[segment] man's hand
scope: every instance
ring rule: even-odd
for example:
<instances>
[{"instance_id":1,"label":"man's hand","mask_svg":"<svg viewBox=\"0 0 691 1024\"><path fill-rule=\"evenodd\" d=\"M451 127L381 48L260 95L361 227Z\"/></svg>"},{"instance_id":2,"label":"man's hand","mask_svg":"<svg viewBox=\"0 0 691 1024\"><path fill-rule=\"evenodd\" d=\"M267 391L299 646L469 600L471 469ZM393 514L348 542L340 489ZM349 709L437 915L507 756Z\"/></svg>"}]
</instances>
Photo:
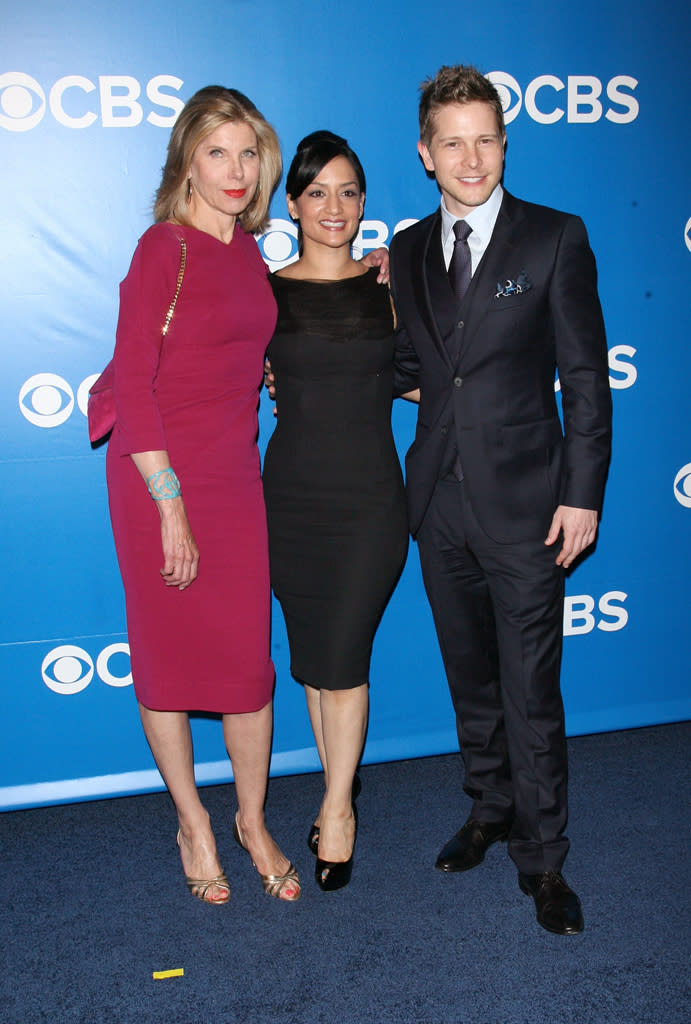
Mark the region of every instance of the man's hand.
<instances>
[{"instance_id":1,"label":"man's hand","mask_svg":"<svg viewBox=\"0 0 691 1024\"><path fill-rule=\"evenodd\" d=\"M379 267L379 274L376 282L382 284L389 284L389 251L384 247L380 247L369 252L363 257L361 261L365 266L372 267Z\"/></svg>"},{"instance_id":2,"label":"man's hand","mask_svg":"<svg viewBox=\"0 0 691 1024\"><path fill-rule=\"evenodd\" d=\"M556 559L556 564L568 568L581 553L595 541L598 527L598 516L596 510L577 508L561 505L556 510L544 544L551 545L555 543L561 532L563 542L561 550Z\"/></svg>"}]
</instances>

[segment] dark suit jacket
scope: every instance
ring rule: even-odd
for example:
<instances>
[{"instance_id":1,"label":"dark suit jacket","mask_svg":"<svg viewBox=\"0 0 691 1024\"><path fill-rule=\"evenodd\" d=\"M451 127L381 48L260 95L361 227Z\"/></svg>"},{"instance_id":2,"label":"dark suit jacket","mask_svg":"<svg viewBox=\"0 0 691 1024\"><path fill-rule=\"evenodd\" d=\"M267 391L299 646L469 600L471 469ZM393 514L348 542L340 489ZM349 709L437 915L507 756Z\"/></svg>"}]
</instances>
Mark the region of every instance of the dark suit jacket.
<instances>
[{"instance_id":1,"label":"dark suit jacket","mask_svg":"<svg viewBox=\"0 0 691 1024\"><path fill-rule=\"evenodd\" d=\"M405 459L411 531L417 533L448 455L450 441L458 447L469 499L486 534L503 544L546 535L557 504L600 510L610 454L611 406L604 325L597 291L595 262L582 221L574 216L518 200L505 192L492 237L456 315L454 347L441 336L446 328L433 298L438 289L431 252L442 230L439 211L394 236L391 246L391 286L398 322L396 353L396 391L400 394L419 385L421 396L415 440ZM498 282L514 281L523 273L530 286L520 294L497 296ZM563 404L563 431L555 397L555 367L559 374Z\"/></svg>"}]
</instances>

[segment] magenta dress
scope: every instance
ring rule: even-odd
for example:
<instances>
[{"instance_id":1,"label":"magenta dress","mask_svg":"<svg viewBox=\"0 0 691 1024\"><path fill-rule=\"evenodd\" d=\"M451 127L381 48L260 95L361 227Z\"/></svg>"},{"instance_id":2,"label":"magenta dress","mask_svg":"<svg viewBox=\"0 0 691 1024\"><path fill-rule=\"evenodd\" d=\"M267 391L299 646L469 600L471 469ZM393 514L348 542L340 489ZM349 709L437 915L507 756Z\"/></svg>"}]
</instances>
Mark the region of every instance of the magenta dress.
<instances>
[{"instance_id":1,"label":"magenta dress","mask_svg":"<svg viewBox=\"0 0 691 1024\"><path fill-rule=\"evenodd\" d=\"M257 444L257 410L263 372L263 356L275 324L276 308L266 269L253 238L237 226L228 246L200 230L162 223L150 227L139 241L128 275L123 281L114 360L116 423L107 452L107 474L111 519L124 586L134 688L139 702L154 710L196 710L227 713L251 712L261 708L271 699L274 675L270 652L270 598L266 521ZM163 563L159 512L129 454L148 450L167 450L180 483L189 522L200 552L199 576L187 590L166 587L159 574ZM187 242L187 263L178 302L166 338L161 338L161 327L175 290L180 260L180 235Z\"/></svg>"}]
</instances>

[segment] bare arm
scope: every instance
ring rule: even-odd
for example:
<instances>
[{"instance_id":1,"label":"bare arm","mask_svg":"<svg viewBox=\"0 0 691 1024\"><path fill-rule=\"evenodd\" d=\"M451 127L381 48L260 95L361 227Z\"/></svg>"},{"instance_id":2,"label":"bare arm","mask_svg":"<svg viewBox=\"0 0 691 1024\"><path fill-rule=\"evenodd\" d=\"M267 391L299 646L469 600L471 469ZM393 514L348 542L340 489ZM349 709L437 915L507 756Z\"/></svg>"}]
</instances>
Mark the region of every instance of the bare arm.
<instances>
[{"instance_id":1,"label":"bare arm","mask_svg":"<svg viewBox=\"0 0 691 1024\"><path fill-rule=\"evenodd\" d=\"M416 388L406 393L401 394L399 397L411 402L419 404L420 400L420 388Z\"/></svg>"},{"instance_id":2,"label":"bare arm","mask_svg":"<svg viewBox=\"0 0 691 1024\"><path fill-rule=\"evenodd\" d=\"M167 586L174 586L183 591L196 579L198 572L199 552L189 524L182 496L160 498L156 503L161 519L161 536L164 564L160 571L163 579ZM171 468L168 453L164 451L135 452L130 456L145 482L153 475Z\"/></svg>"}]
</instances>

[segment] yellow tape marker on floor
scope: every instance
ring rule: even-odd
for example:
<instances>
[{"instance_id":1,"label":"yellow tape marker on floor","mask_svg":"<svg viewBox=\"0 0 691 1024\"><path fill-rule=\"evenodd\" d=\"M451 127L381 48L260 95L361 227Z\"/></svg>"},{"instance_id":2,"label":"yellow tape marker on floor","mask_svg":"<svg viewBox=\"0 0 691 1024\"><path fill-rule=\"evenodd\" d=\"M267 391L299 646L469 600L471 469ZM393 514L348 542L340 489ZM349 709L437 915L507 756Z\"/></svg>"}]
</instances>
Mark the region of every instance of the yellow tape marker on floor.
<instances>
[{"instance_id":1,"label":"yellow tape marker on floor","mask_svg":"<svg viewBox=\"0 0 691 1024\"><path fill-rule=\"evenodd\" d=\"M161 971L153 971L153 979L157 980L180 976L184 975L184 968L178 968L176 969L167 970Z\"/></svg>"}]
</instances>

